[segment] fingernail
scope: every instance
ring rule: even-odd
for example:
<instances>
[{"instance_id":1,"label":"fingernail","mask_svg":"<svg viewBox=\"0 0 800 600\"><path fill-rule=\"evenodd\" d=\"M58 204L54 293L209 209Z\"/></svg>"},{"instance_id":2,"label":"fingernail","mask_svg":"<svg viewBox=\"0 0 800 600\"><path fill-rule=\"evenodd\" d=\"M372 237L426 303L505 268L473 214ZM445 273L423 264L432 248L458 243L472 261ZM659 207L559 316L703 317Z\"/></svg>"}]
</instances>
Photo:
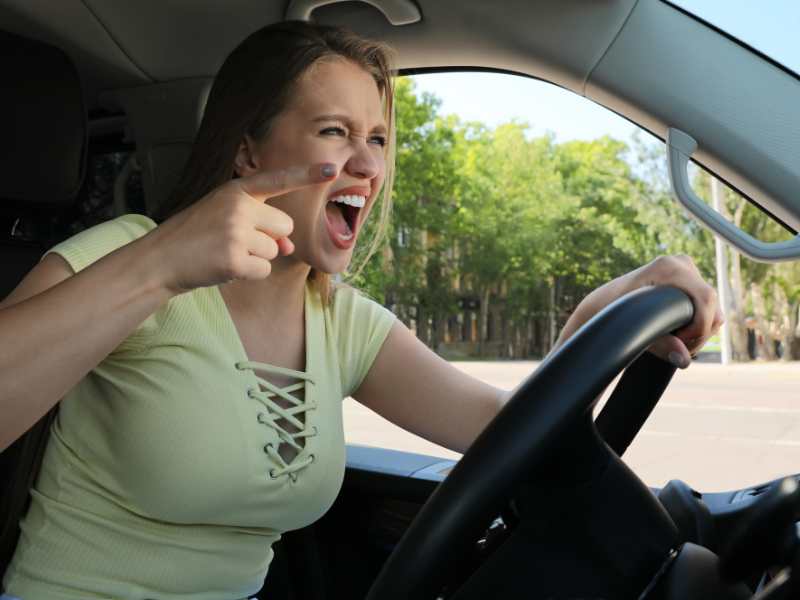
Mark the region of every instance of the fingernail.
<instances>
[{"instance_id":1,"label":"fingernail","mask_svg":"<svg viewBox=\"0 0 800 600\"><path fill-rule=\"evenodd\" d=\"M332 177L336 175L336 166L333 164L326 164L322 166L321 171L322 176L327 178Z\"/></svg>"},{"instance_id":2,"label":"fingernail","mask_svg":"<svg viewBox=\"0 0 800 600\"><path fill-rule=\"evenodd\" d=\"M673 351L668 354L668 359L671 364L678 368L687 368L688 364L684 356L678 352Z\"/></svg>"}]
</instances>

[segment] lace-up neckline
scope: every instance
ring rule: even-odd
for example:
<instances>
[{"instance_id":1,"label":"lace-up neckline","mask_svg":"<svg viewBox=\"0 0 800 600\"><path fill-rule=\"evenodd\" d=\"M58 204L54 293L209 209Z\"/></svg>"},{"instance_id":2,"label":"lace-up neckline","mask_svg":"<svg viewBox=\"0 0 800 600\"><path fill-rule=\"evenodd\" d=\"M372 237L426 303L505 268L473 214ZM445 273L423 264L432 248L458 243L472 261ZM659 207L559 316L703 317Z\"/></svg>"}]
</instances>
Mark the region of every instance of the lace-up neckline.
<instances>
[{"instance_id":1,"label":"lace-up neckline","mask_svg":"<svg viewBox=\"0 0 800 600\"><path fill-rule=\"evenodd\" d=\"M259 422L275 430L281 442L288 444L297 453L288 464L272 444L265 444L264 451L280 466L270 470L270 476L276 478L287 473L292 480L296 481L296 472L306 467L314 461L314 454L308 454L300 460L299 456L305 447L296 440L315 436L318 432L315 426L309 426L307 417L301 420L297 416L317 408L313 401L308 401L304 396L302 400L291 394L306 387L306 382L313 385L313 381L306 373L254 361L240 361L235 364L237 369L254 371L261 370L302 380L286 387L280 387L255 374L257 382L267 391L252 388L248 390L248 397L257 401L265 408L267 412L259 412L257 417ZM277 420L283 419L295 427L297 431L291 432L285 429ZM289 407L281 406L272 399L277 396L289 402Z\"/></svg>"},{"instance_id":2,"label":"lace-up neckline","mask_svg":"<svg viewBox=\"0 0 800 600\"><path fill-rule=\"evenodd\" d=\"M219 287L214 287L217 299L228 322L228 330L241 360L236 361L234 365L237 370L252 372L259 387L250 387L247 391L247 397L259 403L265 410L257 412L256 417L259 423L274 430L280 441L279 446L286 443L296 454L286 461L275 444L266 443L262 449L276 466L269 469L269 477L276 479L286 474L293 482L297 480L297 472L305 468L316 460L313 453L302 455L306 445L297 442L318 435L317 427L309 425L306 412L316 409L316 403L313 399L309 400L309 390L307 384L313 385L314 381L307 373L311 371L310 358L312 354L310 345L313 341L309 335L312 324L310 323L309 290L307 285L304 294L305 360L306 372L295 370L250 360L230 311ZM292 378L300 381L283 387L278 386L257 374L256 370ZM282 419L298 430L291 433L279 422ZM275 402L277 398L283 399L289 406L283 406ZM303 391L303 399L294 396L298 391Z\"/></svg>"}]
</instances>

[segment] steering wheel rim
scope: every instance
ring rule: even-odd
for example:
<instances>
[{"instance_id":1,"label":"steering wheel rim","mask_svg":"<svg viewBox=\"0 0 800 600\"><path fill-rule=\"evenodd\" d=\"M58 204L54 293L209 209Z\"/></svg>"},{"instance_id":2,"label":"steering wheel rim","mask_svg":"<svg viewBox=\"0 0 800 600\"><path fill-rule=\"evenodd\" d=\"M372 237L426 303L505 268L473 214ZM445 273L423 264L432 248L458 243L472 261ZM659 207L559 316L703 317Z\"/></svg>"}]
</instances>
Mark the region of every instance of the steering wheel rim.
<instances>
[{"instance_id":1,"label":"steering wheel rim","mask_svg":"<svg viewBox=\"0 0 800 600\"><path fill-rule=\"evenodd\" d=\"M367 600L387 600L411 598L432 598L442 584L441 575L459 556L458 550L470 547L492 517L498 513L517 485L534 469L545 464L550 452L562 443L561 436L593 408L599 395L626 366L632 362L656 339L689 323L693 316L693 303L683 291L667 286L640 288L615 301L597 314L557 351L553 353L513 391L512 396L501 411L479 436L427 501L389 558L367 594ZM562 391L569 388L566 402Z\"/></svg>"}]
</instances>

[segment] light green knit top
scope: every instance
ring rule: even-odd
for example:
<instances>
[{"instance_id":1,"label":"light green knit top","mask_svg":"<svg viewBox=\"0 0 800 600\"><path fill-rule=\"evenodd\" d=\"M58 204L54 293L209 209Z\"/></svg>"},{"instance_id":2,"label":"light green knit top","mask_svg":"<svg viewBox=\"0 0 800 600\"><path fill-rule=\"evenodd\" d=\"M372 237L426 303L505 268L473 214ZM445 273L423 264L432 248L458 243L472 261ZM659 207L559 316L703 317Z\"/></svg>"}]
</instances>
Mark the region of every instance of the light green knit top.
<instances>
[{"instance_id":1,"label":"light green knit top","mask_svg":"<svg viewBox=\"0 0 800 600\"><path fill-rule=\"evenodd\" d=\"M175 297L147 319L61 400L29 511L21 524L21 539L4 581L5 592L25 600L76 600L80 598L218 600L247 598L261 587L272 557L271 546L283 532L313 523L329 509L340 488L346 463L341 401L359 387L394 322L394 314L348 287L339 288L328 308L308 286L305 294L306 372L277 370L297 377L298 383L281 390L268 382L274 367L249 361L218 287L205 287ZM157 226L143 215L125 215L78 234L50 250L64 257L76 272ZM275 450L283 442L300 451L288 465ZM305 396L299 401L291 393L303 388ZM276 422L299 425L290 432ZM276 394L288 402L275 403Z\"/></svg>"}]
</instances>

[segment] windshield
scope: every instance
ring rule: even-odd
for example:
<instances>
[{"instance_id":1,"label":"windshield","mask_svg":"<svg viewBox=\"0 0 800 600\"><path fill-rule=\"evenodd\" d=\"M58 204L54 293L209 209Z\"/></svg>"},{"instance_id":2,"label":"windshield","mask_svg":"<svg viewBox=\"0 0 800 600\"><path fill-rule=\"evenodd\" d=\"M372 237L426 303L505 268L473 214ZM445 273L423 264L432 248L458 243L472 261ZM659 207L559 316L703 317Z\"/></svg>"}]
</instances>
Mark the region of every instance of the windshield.
<instances>
[{"instance_id":1,"label":"windshield","mask_svg":"<svg viewBox=\"0 0 800 600\"><path fill-rule=\"evenodd\" d=\"M664 254L687 254L708 282L722 281L728 334L715 337L699 351L690 369L678 372L624 459L645 483L657 488L678 477L705 491L731 490L795 472L800 461L800 410L797 406L797 362L800 358L800 261L768 265L748 261L721 245L718 253L713 237L686 214L670 193L665 145L627 120L567 90L533 79L497 73L455 72L402 77L396 82L397 164L391 235L360 276L359 289L391 309L418 339L461 371L501 389L512 390L547 356L570 315L593 289ZM346 440L350 443L458 459L460 454L404 430L351 399L344 403ZM709 202L715 197L725 217L749 233L772 243L788 235L769 217L699 168L691 171L692 189Z\"/></svg>"},{"instance_id":2,"label":"windshield","mask_svg":"<svg viewBox=\"0 0 800 600\"><path fill-rule=\"evenodd\" d=\"M765 2L755 2L751 0L669 0L674 4L764 54L773 60L796 73L800 73L800 45L796 33L800 27L800 3L795 0L769 0Z\"/></svg>"}]
</instances>

